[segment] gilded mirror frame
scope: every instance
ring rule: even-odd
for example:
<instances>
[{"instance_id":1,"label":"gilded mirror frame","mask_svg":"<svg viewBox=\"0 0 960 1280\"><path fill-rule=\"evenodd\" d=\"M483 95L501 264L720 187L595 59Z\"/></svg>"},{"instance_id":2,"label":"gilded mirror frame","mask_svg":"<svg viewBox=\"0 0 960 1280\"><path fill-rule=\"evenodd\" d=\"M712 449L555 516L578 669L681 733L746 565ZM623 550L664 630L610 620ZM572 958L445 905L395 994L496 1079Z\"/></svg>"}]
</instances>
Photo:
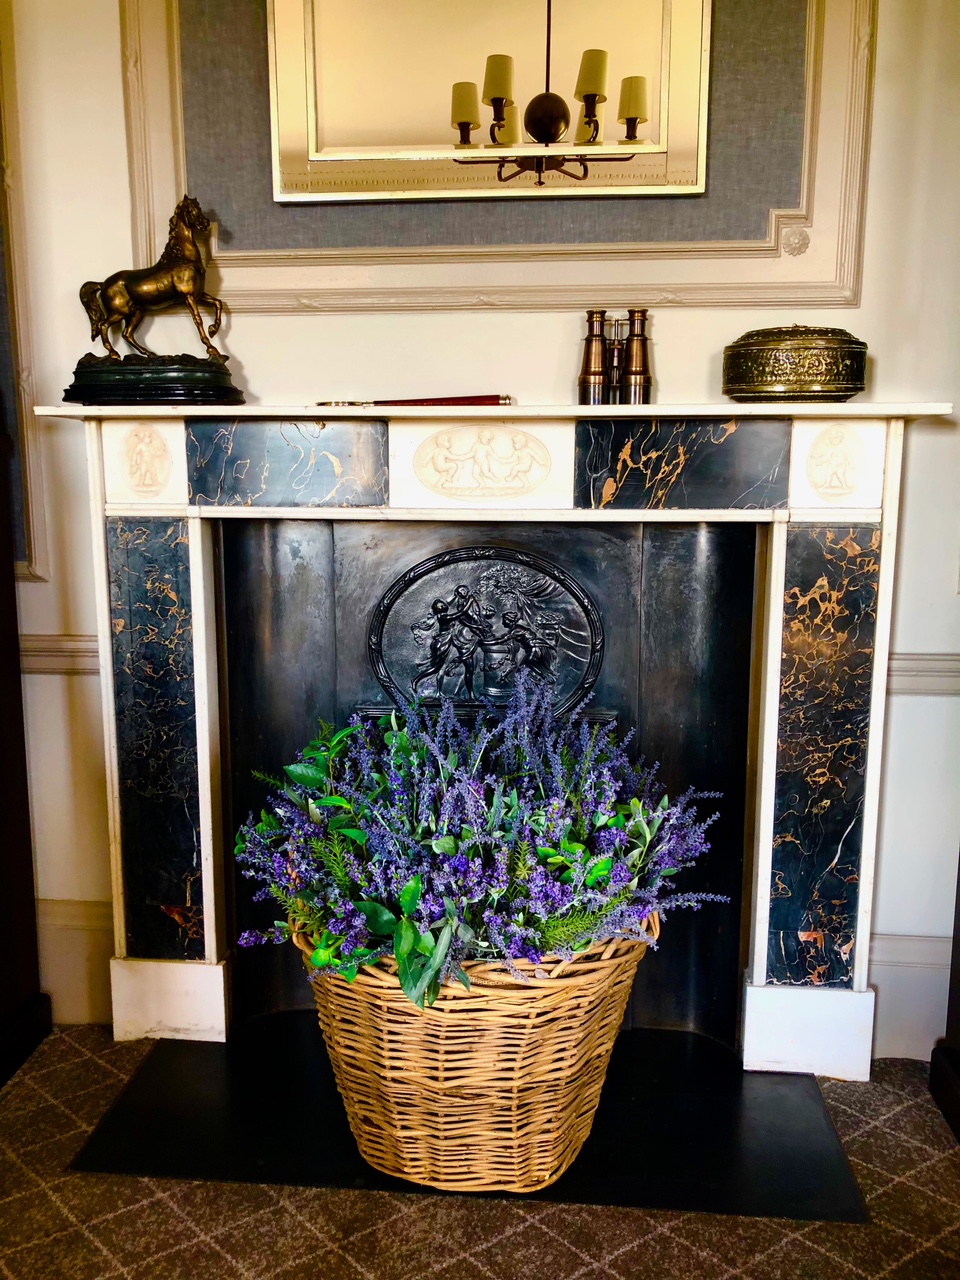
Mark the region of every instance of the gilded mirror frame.
<instances>
[{"instance_id":1,"label":"gilded mirror frame","mask_svg":"<svg viewBox=\"0 0 960 1280\"><path fill-rule=\"evenodd\" d=\"M274 200L281 202L376 201L406 199L549 198L570 196L697 194L705 190L711 17L712 0L661 0L660 47L655 56L660 82L657 136L643 140L626 153L615 135L618 128L614 119L605 143L585 144L568 139L544 148L529 142L506 148L489 147L457 151L452 132L449 144L340 148L321 146L323 127L319 102L315 29L319 0L267 0ZM495 160L520 153L560 157L587 162L587 177L576 181L558 172L544 173L542 185L534 185L533 174L523 174L518 182L499 180Z\"/></svg>"}]
</instances>

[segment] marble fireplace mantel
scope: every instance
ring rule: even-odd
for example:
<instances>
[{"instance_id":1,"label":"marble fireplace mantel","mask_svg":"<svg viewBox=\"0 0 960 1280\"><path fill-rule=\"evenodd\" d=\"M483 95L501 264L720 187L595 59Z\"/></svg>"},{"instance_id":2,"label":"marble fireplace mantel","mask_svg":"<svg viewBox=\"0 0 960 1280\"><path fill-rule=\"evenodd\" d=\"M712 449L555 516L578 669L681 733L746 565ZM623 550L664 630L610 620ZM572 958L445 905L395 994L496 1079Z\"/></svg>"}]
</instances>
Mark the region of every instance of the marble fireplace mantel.
<instances>
[{"instance_id":1,"label":"marble fireplace mantel","mask_svg":"<svg viewBox=\"0 0 960 1280\"><path fill-rule=\"evenodd\" d=\"M116 951L111 966L115 1035L225 1039L229 1020L229 954L223 868L214 522L229 519L675 523L748 522L765 527L757 594L754 727L756 767L750 794L750 943L743 1004L742 1043L745 1067L868 1078L874 1002L867 971L882 753L885 681L891 614L904 422L951 413L949 404L840 404L662 405L638 407L510 406L491 408L319 406L39 407L36 414L86 422L106 740ZM181 900L163 901L136 846L146 823L184 867Z\"/></svg>"}]
</instances>

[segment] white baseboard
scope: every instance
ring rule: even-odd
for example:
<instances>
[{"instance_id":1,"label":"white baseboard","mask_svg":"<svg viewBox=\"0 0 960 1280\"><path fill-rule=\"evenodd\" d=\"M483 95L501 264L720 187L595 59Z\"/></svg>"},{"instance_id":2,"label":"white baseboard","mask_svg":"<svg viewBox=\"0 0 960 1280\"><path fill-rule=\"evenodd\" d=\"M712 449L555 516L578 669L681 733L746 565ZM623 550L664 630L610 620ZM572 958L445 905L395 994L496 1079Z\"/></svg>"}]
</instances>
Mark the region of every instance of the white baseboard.
<instances>
[{"instance_id":1,"label":"white baseboard","mask_svg":"<svg viewBox=\"0 0 960 1280\"><path fill-rule=\"evenodd\" d=\"M877 995L873 1051L874 1057L902 1057L928 1061L936 1040L944 1034L948 994L952 943L951 938L897 935L874 935L871 940L869 980Z\"/></svg>"},{"instance_id":2,"label":"white baseboard","mask_svg":"<svg viewBox=\"0 0 960 1280\"><path fill-rule=\"evenodd\" d=\"M856 992L833 988L774 986L756 986L746 983L743 1028L744 1069L815 1074L849 1080L869 1080L874 1016L874 991Z\"/></svg>"},{"instance_id":3,"label":"white baseboard","mask_svg":"<svg viewBox=\"0 0 960 1280\"><path fill-rule=\"evenodd\" d=\"M37 902L41 987L51 996L54 1022L64 1024L89 1023L110 1023L112 1019L109 967L114 948L112 907L110 902L41 899Z\"/></svg>"},{"instance_id":4,"label":"white baseboard","mask_svg":"<svg viewBox=\"0 0 960 1280\"><path fill-rule=\"evenodd\" d=\"M210 964L201 961L151 960L113 958L109 961L113 1001L113 1032L116 1040L132 1040L147 1037L221 1042L226 1040L228 1016L226 963Z\"/></svg>"}]
</instances>

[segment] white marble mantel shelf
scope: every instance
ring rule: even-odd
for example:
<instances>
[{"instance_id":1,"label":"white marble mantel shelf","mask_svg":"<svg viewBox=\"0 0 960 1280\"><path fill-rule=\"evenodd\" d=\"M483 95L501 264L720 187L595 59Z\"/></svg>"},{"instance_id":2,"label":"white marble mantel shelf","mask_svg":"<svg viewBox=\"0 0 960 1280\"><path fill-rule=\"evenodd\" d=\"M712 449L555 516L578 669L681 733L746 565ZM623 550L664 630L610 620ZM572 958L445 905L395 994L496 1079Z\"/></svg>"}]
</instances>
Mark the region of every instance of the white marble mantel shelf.
<instances>
[{"instance_id":1,"label":"white marble mantel shelf","mask_svg":"<svg viewBox=\"0 0 960 1280\"><path fill-rule=\"evenodd\" d=\"M36 416L80 420L135 419L234 418L416 419L569 420L658 417L675 418L698 418L735 417L903 419L943 418L953 414L953 404L946 402L875 403L870 401L785 403L781 402L737 403L728 401L721 403L588 406L571 404L483 406L300 405L278 406L253 404L239 405L77 405L39 406L34 409Z\"/></svg>"}]
</instances>

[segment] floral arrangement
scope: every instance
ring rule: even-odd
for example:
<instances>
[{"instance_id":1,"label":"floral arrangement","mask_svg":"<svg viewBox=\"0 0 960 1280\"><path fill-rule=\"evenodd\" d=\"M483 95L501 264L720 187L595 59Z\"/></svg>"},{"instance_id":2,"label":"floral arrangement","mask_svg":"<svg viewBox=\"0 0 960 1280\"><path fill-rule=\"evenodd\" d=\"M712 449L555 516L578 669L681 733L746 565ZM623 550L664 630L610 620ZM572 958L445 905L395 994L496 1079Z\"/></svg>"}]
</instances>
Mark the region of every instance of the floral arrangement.
<instances>
[{"instance_id":1,"label":"floral arrangement","mask_svg":"<svg viewBox=\"0 0 960 1280\"><path fill-rule=\"evenodd\" d=\"M712 819L698 820L693 791L671 802L652 769L632 763L613 726L588 721L581 708L567 719L553 717L550 686L521 671L507 706L463 722L448 699L435 709L410 704L372 724L357 717L336 732L325 725L280 779L259 776L277 788L257 821L252 817L238 832L236 854L244 875L260 883L255 899L274 899L284 916L267 933L247 932L240 945L285 941L295 933L310 940L314 968L334 970L351 981L361 966L393 955L403 990L415 1004L433 1003L443 982L457 979L469 988L466 959L498 960L517 973L516 961L568 955L612 936L645 937L648 916L723 898L675 891L673 878L708 850L705 831Z\"/></svg>"}]
</instances>

